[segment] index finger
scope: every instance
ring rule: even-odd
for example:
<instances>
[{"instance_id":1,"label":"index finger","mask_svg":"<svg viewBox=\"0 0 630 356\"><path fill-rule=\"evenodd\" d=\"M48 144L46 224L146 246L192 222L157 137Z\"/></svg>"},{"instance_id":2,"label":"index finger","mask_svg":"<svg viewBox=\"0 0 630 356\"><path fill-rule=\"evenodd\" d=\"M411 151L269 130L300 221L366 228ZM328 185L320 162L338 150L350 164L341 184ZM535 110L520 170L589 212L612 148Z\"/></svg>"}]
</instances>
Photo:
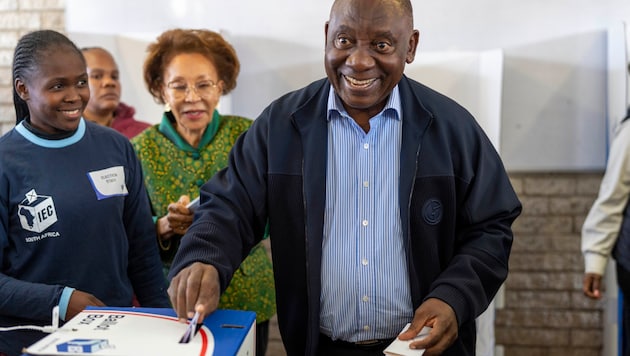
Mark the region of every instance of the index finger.
<instances>
[{"instance_id":1,"label":"index finger","mask_svg":"<svg viewBox=\"0 0 630 356\"><path fill-rule=\"evenodd\" d=\"M190 298L188 301L188 305L192 305L189 303L194 303L194 310L199 312L201 321L208 314L217 309L220 293L220 288L218 272L214 266L210 265L201 265L202 270L200 276L200 280L198 286L196 298Z\"/></svg>"},{"instance_id":2,"label":"index finger","mask_svg":"<svg viewBox=\"0 0 630 356\"><path fill-rule=\"evenodd\" d=\"M193 316L195 311L199 311L201 320L207 315L217 308L220 295L220 288L218 272L214 266L199 262L195 262L178 273L172 280L168 291L173 307L180 319L185 320Z\"/></svg>"},{"instance_id":3,"label":"index finger","mask_svg":"<svg viewBox=\"0 0 630 356\"><path fill-rule=\"evenodd\" d=\"M180 320L186 320L188 311L186 305L186 293L187 279L189 271L189 266L180 271L177 275L173 277L169 286L167 290L172 305L177 315Z\"/></svg>"}]
</instances>

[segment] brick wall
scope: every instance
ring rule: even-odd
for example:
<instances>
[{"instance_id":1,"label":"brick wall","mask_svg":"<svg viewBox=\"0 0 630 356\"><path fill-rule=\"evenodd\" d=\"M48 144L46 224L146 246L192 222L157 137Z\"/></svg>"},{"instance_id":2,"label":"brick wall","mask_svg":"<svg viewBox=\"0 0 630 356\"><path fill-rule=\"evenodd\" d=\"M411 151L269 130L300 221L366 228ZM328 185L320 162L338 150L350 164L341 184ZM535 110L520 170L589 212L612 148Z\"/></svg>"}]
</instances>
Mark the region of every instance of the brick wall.
<instances>
[{"instance_id":1,"label":"brick wall","mask_svg":"<svg viewBox=\"0 0 630 356\"><path fill-rule=\"evenodd\" d=\"M6 132L15 125L15 116L12 98L12 76L11 67L14 49L19 37L28 32L39 29L53 29L61 32L65 32L65 0L0 0L0 133Z\"/></svg>"},{"instance_id":2,"label":"brick wall","mask_svg":"<svg viewBox=\"0 0 630 356\"><path fill-rule=\"evenodd\" d=\"M510 272L506 283L504 308L497 311L495 324L496 343L503 346L505 356L547 356L556 355L593 356L601 354L602 344L603 306L601 302L592 301L584 296L581 291L583 272L583 262L580 250L580 233L582 224L598 192L602 173L539 174L535 173L510 174L514 186L523 204L523 213L513 225L515 236L510 263Z\"/></svg>"}]
</instances>

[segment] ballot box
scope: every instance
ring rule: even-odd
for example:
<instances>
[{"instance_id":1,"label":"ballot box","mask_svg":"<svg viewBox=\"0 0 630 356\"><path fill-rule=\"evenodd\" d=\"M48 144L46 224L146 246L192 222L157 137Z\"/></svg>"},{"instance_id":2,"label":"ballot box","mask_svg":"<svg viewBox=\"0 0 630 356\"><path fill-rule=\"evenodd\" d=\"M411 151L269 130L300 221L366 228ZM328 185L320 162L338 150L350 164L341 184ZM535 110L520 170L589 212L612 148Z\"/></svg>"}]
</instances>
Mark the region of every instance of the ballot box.
<instances>
[{"instance_id":1,"label":"ballot box","mask_svg":"<svg viewBox=\"0 0 630 356\"><path fill-rule=\"evenodd\" d=\"M172 309L154 308L102 308L90 307L79 314L56 331L26 349L25 355L92 355L115 356L147 355L210 356L253 356L255 352L255 313L247 311L225 310L218 310L207 317L189 343L180 343L182 337L186 331L187 325L178 321L175 313Z\"/></svg>"}]
</instances>

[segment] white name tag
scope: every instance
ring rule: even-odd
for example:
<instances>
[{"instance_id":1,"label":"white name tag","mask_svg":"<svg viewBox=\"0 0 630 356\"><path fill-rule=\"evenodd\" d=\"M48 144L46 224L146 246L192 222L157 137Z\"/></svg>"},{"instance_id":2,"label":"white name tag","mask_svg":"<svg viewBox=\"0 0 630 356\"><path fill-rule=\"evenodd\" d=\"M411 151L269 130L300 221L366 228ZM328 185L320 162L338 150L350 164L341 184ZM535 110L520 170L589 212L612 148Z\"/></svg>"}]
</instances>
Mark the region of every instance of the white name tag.
<instances>
[{"instance_id":1,"label":"white name tag","mask_svg":"<svg viewBox=\"0 0 630 356\"><path fill-rule=\"evenodd\" d=\"M100 200L115 196L123 196L128 195L128 191L125 182L124 166L117 166L97 171L89 172L88 176L97 196L98 200Z\"/></svg>"}]
</instances>

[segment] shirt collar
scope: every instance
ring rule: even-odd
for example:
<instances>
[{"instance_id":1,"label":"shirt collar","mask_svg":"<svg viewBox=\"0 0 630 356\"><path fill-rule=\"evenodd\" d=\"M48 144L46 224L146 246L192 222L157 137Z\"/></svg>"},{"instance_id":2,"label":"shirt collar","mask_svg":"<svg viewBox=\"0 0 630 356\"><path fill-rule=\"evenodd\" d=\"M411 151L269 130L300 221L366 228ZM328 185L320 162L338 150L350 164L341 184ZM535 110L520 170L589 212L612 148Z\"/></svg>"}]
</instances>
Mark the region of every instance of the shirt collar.
<instances>
[{"instance_id":1,"label":"shirt collar","mask_svg":"<svg viewBox=\"0 0 630 356\"><path fill-rule=\"evenodd\" d=\"M37 130L25 121L27 120L22 120L15 128L18 133L28 140L37 145L49 148L60 148L69 146L81 140L86 131L86 123L82 116L79 122L78 128L69 136L61 138L52 138L50 135L46 136L39 131L32 131Z\"/></svg>"},{"instance_id":2,"label":"shirt collar","mask_svg":"<svg viewBox=\"0 0 630 356\"><path fill-rule=\"evenodd\" d=\"M332 85L331 84L328 96L327 107L327 119L329 122L332 118L339 117L350 117L350 116L345 109L340 99L336 94ZM396 85L392 90L385 106L381 112L375 116L381 115L387 111L393 111L395 115L388 116L399 120L402 116L402 110L398 85Z\"/></svg>"},{"instance_id":3,"label":"shirt collar","mask_svg":"<svg viewBox=\"0 0 630 356\"><path fill-rule=\"evenodd\" d=\"M217 110L214 110L212 119L206 129L199 143L198 148L194 148L183 139L176 130L172 123L175 120L171 112L165 112L158 128L159 131L164 135L180 149L189 152L197 152L208 144L214 137L220 125L221 117Z\"/></svg>"}]
</instances>

